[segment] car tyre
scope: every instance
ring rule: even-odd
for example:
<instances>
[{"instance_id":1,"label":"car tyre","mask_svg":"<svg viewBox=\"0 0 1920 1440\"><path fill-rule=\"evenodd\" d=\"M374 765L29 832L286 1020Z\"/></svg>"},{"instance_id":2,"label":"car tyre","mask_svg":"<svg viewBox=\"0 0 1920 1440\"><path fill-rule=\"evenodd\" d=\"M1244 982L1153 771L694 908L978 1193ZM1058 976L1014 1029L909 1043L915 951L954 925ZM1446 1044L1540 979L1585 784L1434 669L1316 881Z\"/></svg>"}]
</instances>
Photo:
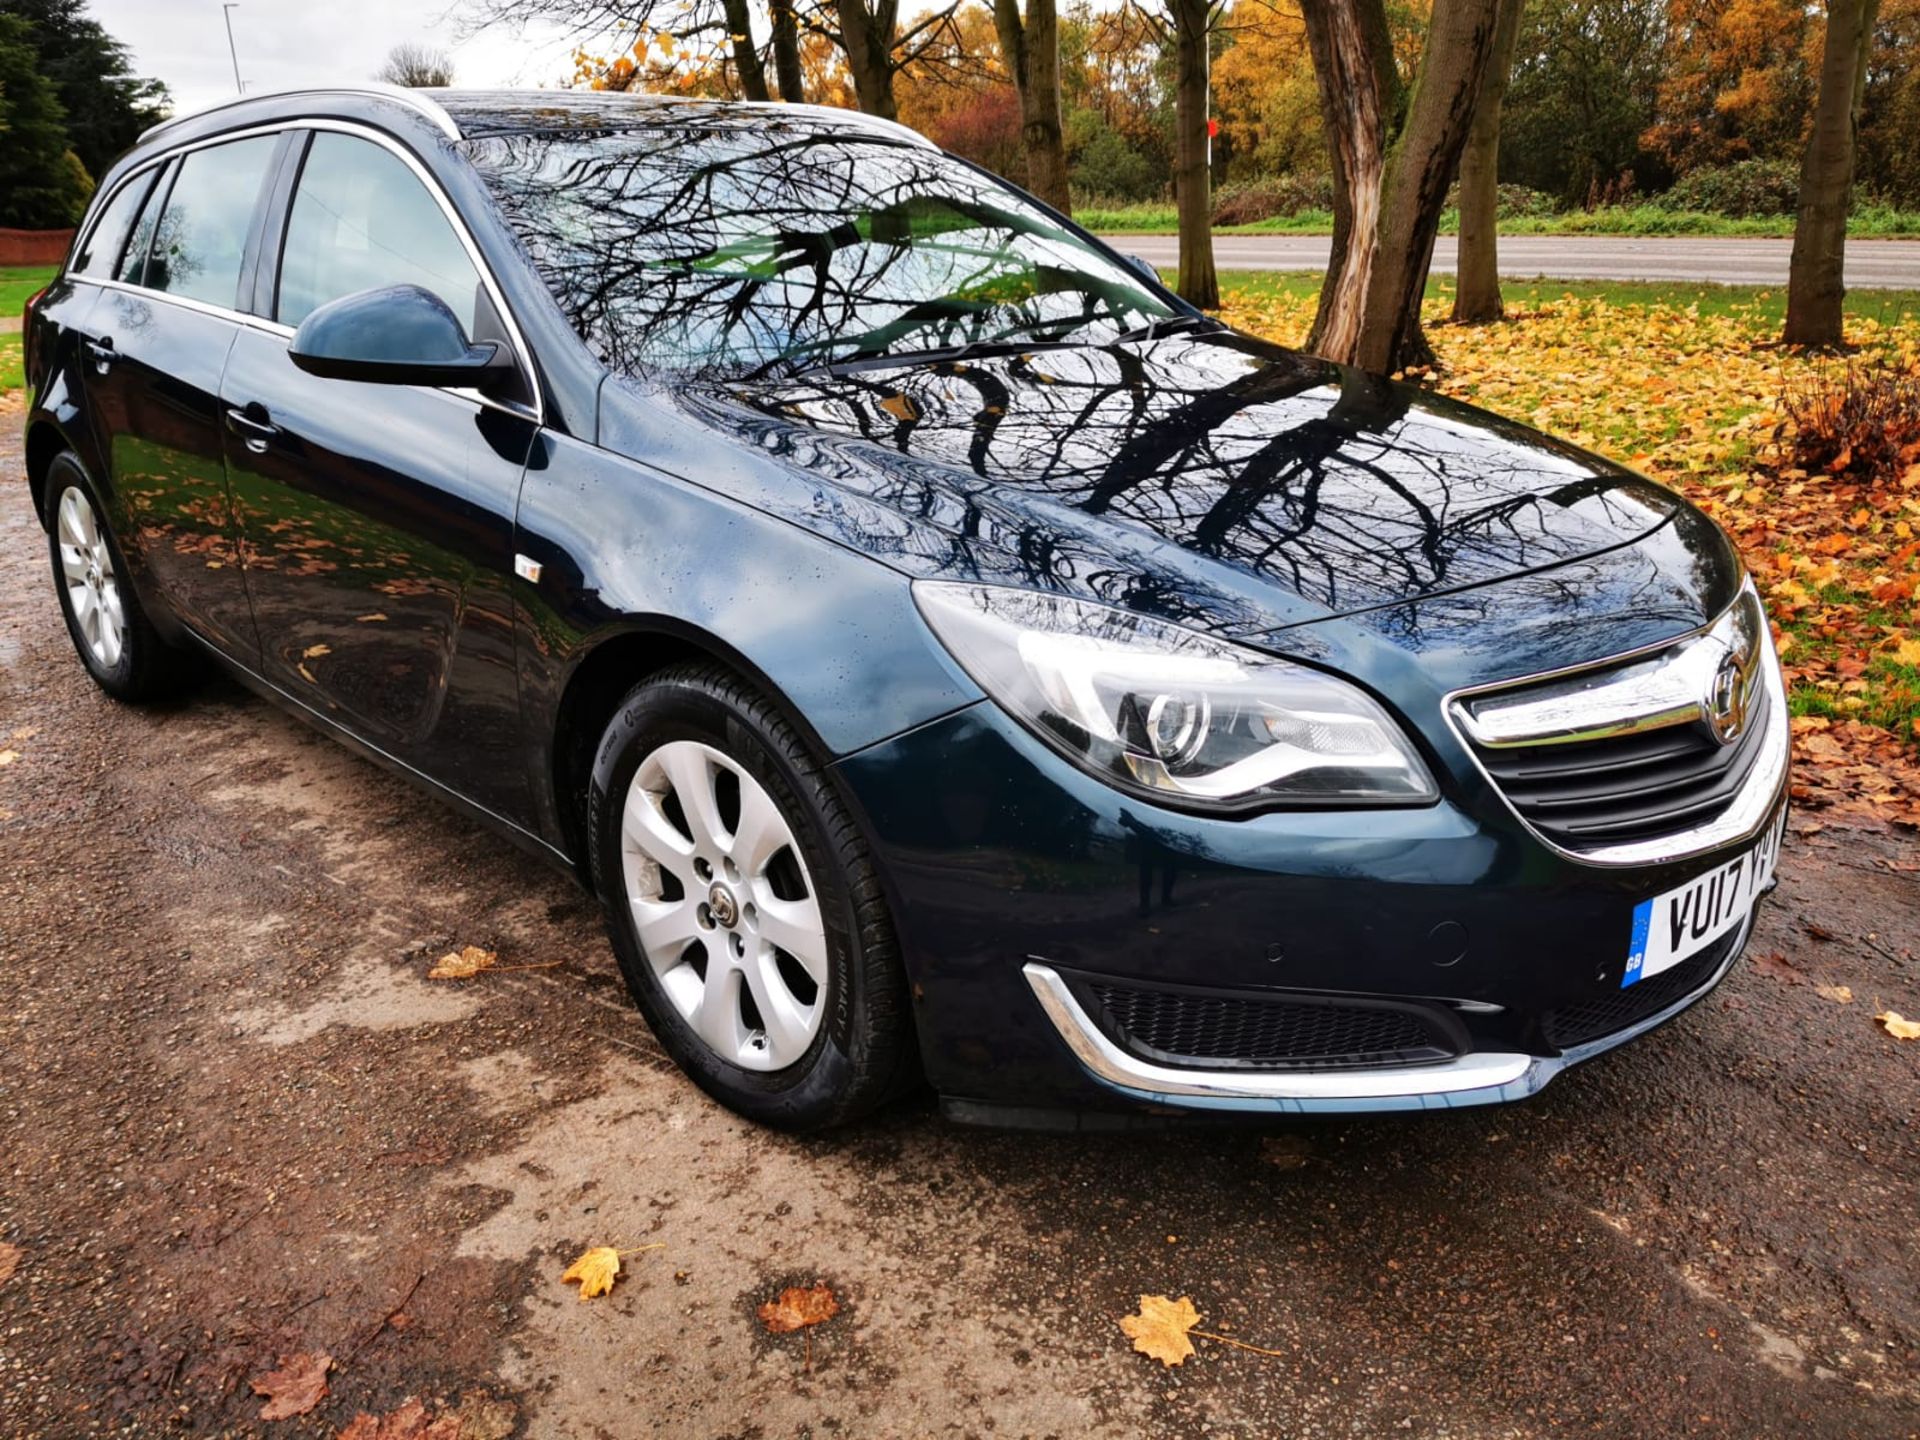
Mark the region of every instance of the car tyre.
<instances>
[{"instance_id":1,"label":"car tyre","mask_svg":"<svg viewBox=\"0 0 1920 1440\"><path fill-rule=\"evenodd\" d=\"M590 864L620 967L633 997L663 1046L706 1093L755 1122L794 1131L825 1129L866 1115L899 1089L913 1070L911 1033L897 941L871 856L829 773L780 710L722 667L689 664L652 677L628 693L602 735L588 792Z\"/></svg>"},{"instance_id":2,"label":"car tyre","mask_svg":"<svg viewBox=\"0 0 1920 1440\"><path fill-rule=\"evenodd\" d=\"M173 695L204 673L198 654L168 643L154 627L131 583L124 557L110 529L90 477L72 452L62 452L51 461L47 478L49 551L58 603L77 654L96 685L117 700L140 703Z\"/></svg>"}]
</instances>

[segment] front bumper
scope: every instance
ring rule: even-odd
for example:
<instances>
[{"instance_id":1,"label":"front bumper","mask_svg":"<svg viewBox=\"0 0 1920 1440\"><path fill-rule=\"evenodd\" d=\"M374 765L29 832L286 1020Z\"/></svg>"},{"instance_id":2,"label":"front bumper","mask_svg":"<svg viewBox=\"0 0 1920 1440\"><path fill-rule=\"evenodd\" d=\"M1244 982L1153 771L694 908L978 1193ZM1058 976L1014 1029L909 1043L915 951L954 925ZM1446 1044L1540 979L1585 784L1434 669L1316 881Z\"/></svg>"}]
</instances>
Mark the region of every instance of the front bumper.
<instances>
[{"instance_id":1,"label":"front bumper","mask_svg":"<svg viewBox=\"0 0 1920 1440\"><path fill-rule=\"evenodd\" d=\"M1677 861L1625 868L1586 866L1541 844L1462 757L1445 756L1442 802L1419 809L1285 813L1227 820L1165 811L1108 788L1060 758L994 706L983 702L843 760L838 767L865 815L901 936L928 1078L954 1111L1008 1119L1014 1111L1286 1114L1447 1108L1524 1099L1566 1068L1637 1037L1701 999L1733 966L1753 921L1750 914L1700 984L1602 1035L1556 1045L1552 1016L1620 993L1636 904L1722 864L1752 841L1745 836ZM1148 985L1205 987L1253 995L1380 999L1424 1005L1463 1040L1450 1058L1367 1067L1256 1069L1161 1063L1125 1048L1089 1014L1066 977L1091 974ZM1770 822L1784 802L1784 772L1762 809Z\"/></svg>"}]
</instances>

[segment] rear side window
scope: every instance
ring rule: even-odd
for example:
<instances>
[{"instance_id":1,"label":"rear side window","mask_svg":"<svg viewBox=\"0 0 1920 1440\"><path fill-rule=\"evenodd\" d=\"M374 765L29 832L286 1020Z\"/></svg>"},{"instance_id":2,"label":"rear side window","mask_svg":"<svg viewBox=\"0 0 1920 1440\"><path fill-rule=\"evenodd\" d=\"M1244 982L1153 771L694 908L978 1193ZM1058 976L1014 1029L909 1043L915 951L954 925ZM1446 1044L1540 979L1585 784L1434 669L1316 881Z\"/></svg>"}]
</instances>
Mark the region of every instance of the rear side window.
<instances>
[{"instance_id":1,"label":"rear side window","mask_svg":"<svg viewBox=\"0 0 1920 1440\"><path fill-rule=\"evenodd\" d=\"M475 323L491 313L481 295L480 276L448 218L420 179L394 154L373 142L331 132L316 132L307 153L290 211L280 268L276 320L295 327L315 308L335 299L370 289L403 284L423 286L445 301L471 337L493 327Z\"/></svg>"},{"instance_id":2,"label":"rear side window","mask_svg":"<svg viewBox=\"0 0 1920 1440\"><path fill-rule=\"evenodd\" d=\"M103 210L74 259L70 269L71 273L105 278L115 273L115 266L136 216L151 190L158 166L133 178L121 186Z\"/></svg>"},{"instance_id":3,"label":"rear side window","mask_svg":"<svg viewBox=\"0 0 1920 1440\"><path fill-rule=\"evenodd\" d=\"M242 262L255 208L278 142L278 136L266 135L189 152L184 158L160 219L144 283L148 288L230 309L235 308Z\"/></svg>"}]
</instances>

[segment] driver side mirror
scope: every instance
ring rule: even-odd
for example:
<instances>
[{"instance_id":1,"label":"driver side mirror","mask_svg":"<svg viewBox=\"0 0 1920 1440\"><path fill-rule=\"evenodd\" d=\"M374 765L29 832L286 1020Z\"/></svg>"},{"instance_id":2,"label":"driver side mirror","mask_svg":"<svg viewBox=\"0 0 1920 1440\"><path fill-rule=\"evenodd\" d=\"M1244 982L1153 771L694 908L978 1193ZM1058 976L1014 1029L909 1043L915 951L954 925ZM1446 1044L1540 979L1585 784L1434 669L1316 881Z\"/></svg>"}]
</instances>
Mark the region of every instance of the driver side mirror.
<instances>
[{"instance_id":1,"label":"driver side mirror","mask_svg":"<svg viewBox=\"0 0 1920 1440\"><path fill-rule=\"evenodd\" d=\"M1122 257L1130 266L1157 287L1163 285L1159 273L1153 263L1136 254L1126 253Z\"/></svg>"},{"instance_id":2,"label":"driver side mirror","mask_svg":"<svg viewBox=\"0 0 1920 1440\"><path fill-rule=\"evenodd\" d=\"M387 384L489 389L513 378L516 369L510 350L495 341L470 343L457 317L439 297L419 285L399 285L360 292L334 300L313 310L298 327L289 344L289 357L298 368L317 377Z\"/></svg>"}]
</instances>

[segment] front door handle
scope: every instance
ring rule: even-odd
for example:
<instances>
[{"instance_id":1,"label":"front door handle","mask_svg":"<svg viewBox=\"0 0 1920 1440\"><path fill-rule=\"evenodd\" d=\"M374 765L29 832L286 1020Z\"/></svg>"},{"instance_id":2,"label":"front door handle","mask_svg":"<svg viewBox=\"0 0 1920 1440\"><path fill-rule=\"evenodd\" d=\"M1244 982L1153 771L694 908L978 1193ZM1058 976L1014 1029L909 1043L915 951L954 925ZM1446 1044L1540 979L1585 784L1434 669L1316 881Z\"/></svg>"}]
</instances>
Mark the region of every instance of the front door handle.
<instances>
[{"instance_id":1,"label":"front door handle","mask_svg":"<svg viewBox=\"0 0 1920 1440\"><path fill-rule=\"evenodd\" d=\"M267 420L265 409L256 403L245 408L233 407L225 411L228 428L242 438L248 450L256 454L265 453L271 441L281 433L280 428Z\"/></svg>"},{"instance_id":2,"label":"front door handle","mask_svg":"<svg viewBox=\"0 0 1920 1440\"><path fill-rule=\"evenodd\" d=\"M117 356L112 337L102 337L96 340L92 339L85 341L85 348L93 363L97 373L106 375Z\"/></svg>"}]
</instances>

